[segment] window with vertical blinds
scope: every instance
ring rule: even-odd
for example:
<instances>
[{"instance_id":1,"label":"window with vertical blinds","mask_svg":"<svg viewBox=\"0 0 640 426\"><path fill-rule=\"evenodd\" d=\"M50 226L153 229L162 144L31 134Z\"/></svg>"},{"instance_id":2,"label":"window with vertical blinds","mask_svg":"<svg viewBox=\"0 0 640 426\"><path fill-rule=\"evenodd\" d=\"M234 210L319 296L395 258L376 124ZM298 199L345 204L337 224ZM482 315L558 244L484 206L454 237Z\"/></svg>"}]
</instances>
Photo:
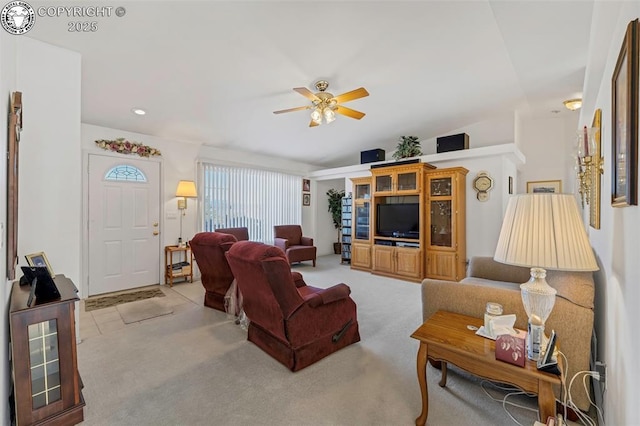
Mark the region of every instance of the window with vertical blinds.
<instances>
[{"instance_id":1,"label":"window with vertical blinds","mask_svg":"<svg viewBox=\"0 0 640 426\"><path fill-rule=\"evenodd\" d=\"M200 186L202 190L202 230L213 231L218 228L247 227L250 240L273 244L273 225L301 224L301 177L270 171L224 166L207 163L200 163Z\"/></svg>"}]
</instances>

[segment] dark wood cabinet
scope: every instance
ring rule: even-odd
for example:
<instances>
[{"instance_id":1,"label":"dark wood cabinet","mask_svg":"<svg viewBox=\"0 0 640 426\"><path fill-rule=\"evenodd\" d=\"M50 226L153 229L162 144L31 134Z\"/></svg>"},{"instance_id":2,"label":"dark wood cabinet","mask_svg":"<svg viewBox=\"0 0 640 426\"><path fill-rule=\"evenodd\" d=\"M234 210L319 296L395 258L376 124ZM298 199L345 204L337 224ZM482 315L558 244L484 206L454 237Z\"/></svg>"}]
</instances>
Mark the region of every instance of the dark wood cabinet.
<instances>
[{"instance_id":1,"label":"dark wood cabinet","mask_svg":"<svg viewBox=\"0 0 640 426\"><path fill-rule=\"evenodd\" d=\"M27 305L31 286L21 286L15 281L12 288L9 314L10 318L11 354L15 408L15 422L18 426L27 425L71 425L83 422L83 408L85 404L81 391L82 385L77 368L77 359L75 321L75 302L79 300L76 287L71 280L62 275L58 275L53 279L61 295L59 300L38 304L37 298L31 307Z\"/></svg>"}]
</instances>

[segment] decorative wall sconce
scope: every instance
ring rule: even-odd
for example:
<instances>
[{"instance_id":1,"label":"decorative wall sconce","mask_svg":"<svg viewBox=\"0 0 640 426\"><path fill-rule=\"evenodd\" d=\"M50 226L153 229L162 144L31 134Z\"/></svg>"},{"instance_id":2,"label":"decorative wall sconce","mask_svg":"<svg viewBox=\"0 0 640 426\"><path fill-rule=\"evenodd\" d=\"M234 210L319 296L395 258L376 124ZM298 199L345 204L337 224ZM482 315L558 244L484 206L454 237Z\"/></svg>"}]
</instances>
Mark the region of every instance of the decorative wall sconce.
<instances>
[{"instance_id":1,"label":"decorative wall sconce","mask_svg":"<svg viewBox=\"0 0 640 426\"><path fill-rule=\"evenodd\" d=\"M599 230L600 177L603 172L603 159L601 155L599 121L594 116L594 126L597 120L598 127L585 127L577 132L577 155L576 170L578 181L578 191L580 195L583 209L586 204L590 206L590 225ZM599 118L600 109L596 113Z\"/></svg>"}]
</instances>

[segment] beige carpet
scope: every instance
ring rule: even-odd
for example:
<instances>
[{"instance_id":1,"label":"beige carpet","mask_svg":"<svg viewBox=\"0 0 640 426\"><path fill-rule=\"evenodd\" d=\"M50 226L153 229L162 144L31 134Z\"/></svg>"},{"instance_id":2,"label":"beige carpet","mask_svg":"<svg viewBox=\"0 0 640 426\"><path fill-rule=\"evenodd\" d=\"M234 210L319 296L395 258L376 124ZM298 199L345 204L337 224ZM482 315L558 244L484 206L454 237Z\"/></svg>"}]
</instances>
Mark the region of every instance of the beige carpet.
<instances>
[{"instance_id":1,"label":"beige carpet","mask_svg":"<svg viewBox=\"0 0 640 426\"><path fill-rule=\"evenodd\" d=\"M418 284L373 275L341 266L338 255L319 257L317 267L296 264L294 270L301 272L309 285L327 287L345 281L350 287L358 308L358 317L362 341L343 349L296 373L291 372L246 339L247 333L222 312L203 307L204 290L200 282L186 283L164 291L176 292L194 302L177 306L173 315L158 317L84 340L78 347L78 368L84 384L83 394L86 401L84 426L148 425L221 426L314 426L318 425L375 426L413 425L421 407L416 370L417 341L408 337L422 323L420 289ZM502 408L502 401L491 400L481 389L477 380L455 368L450 368L446 388L438 387L440 373L429 365L427 373L429 392L429 425L512 426L513 422ZM535 413L512 407L511 411L522 425L531 426L536 418ZM536 407L535 398L514 398L516 402L532 407ZM501 399L506 392L492 390L492 394Z\"/></svg>"},{"instance_id":2,"label":"beige carpet","mask_svg":"<svg viewBox=\"0 0 640 426\"><path fill-rule=\"evenodd\" d=\"M120 293L106 296L92 297L85 300L85 311L89 312L95 310L118 305L119 304L157 297L164 297L165 295L162 290L155 288L157 289L139 290Z\"/></svg>"},{"instance_id":3,"label":"beige carpet","mask_svg":"<svg viewBox=\"0 0 640 426\"><path fill-rule=\"evenodd\" d=\"M116 308L125 324L128 324L145 320L173 313L173 308L167 305L162 299L154 298L142 300L116 305Z\"/></svg>"}]
</instances>

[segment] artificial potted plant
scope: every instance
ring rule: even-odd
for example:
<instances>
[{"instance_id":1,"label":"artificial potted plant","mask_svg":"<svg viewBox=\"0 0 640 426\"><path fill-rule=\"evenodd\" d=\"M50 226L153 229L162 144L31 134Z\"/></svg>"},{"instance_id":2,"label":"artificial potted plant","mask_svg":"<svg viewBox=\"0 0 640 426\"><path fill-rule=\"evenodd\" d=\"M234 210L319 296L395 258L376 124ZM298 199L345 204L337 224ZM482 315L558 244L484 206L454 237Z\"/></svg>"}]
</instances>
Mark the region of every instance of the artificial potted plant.
<instances>
[{"instance_id":1,"label":"artificial potted plant","mask_svg":"<svg viewBox=\"0 0 640 426\"><path fill-rule=\"evenodd\" d=\"M328 210L331 214L334 226L338 231L338 242L334 242L334 254L341 254L341 249L340 236L342 225L342 199L345 194L345 190L337 190L332 188L326 192L328 199Z\"/></svg>"},{"instance_id":2,"label":"artificial potted plant","mask_svg":"<svg viewBox=\"0 0 640 426\"><path fill-rule=\"evenodd\" d=\"M393 158L396 160L418 156L422 154L420 143L417 136L402 136L399 138L399 142L394 153L393 154Z\"/></svg>"}]
</instances>

